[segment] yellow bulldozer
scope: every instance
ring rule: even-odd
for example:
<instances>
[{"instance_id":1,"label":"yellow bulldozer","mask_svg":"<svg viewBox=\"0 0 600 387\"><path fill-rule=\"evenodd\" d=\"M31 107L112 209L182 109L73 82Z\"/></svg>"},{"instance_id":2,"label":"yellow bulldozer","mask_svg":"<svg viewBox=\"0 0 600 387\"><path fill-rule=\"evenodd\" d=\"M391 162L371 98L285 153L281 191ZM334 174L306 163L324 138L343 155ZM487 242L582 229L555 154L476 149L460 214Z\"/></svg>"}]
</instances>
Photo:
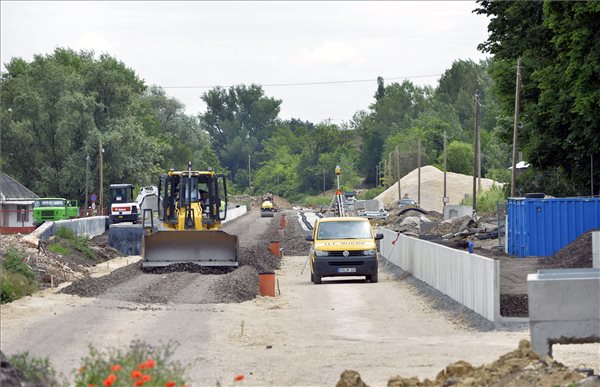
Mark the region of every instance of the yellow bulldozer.
<instances>
[{"instance_id":1,"label":"yellow bulldozer","mask_svg":"<svg viewBox=\"0 0 600 387\"><path fill-rule=\"evenodd\" d=\"M237 236L229 234L221 230L221 223L227 217L227 192L225 176L211 171L193 171L190 162L187 171L170 170L159 178L159 226L154 228L152 210L145 211L143 219L145 231L142 241L142 267L162 267L179 263L190 263L202 266L217 267L236 267L238 263L239 244ZM146 224L148 217L151 221L150 226ZM149 217L145 213L149 211Z\"/></svg>"}]
</instances>

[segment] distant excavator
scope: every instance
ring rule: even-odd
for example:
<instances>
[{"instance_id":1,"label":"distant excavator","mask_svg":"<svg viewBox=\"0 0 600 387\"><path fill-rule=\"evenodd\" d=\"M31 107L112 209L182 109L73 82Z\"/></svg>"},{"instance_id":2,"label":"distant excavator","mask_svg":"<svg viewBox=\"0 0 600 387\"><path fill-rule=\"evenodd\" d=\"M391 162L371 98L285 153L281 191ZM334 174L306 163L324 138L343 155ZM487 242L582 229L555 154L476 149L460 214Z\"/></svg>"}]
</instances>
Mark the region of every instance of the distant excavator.
<instances>
[{"instance_id":1,"label":"distant excavator","mask_svg":"<svg viewBox=\"0 0 600 387\"><path fill-rule=\"evenodd\" d=\"M274 207L273 200L273 195L271 194L265 194L262 196L261 211L261 217L274 217L274 212L276 211Z\"/></svg>"},{"instance_id":2,"label":"distant excavator","mask_svg":"<svg viewBox=\"0 0 600 387\"><path fill-rule=\"evenodd\" d=\"M158 228L154 228L152 210L146 210L144 214L144 227L146 231L142 241L142 267L162 267L179 263L189 263L201 266L218 267L238 267L239 242L237 236L229 234L221 230L221 223L227 217L227 192L225 176L212 170L202 171L193 171L190 161L187 172L171 170L159 178L159 211L158 218L161 222ZM150 224L145 223L150 219Z\"/></svg>"}]
</instances>

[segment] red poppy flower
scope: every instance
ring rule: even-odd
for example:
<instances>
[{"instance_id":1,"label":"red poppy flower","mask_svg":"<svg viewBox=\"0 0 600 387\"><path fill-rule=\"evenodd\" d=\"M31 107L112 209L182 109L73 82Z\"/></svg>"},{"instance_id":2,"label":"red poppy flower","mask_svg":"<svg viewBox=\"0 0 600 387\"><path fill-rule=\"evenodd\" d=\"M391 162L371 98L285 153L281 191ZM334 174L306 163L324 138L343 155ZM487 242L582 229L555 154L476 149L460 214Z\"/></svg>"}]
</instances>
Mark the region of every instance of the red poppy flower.
<instances>
[{"instance_id":1,"label":"red poppy flower","mask_svg":"<svg viewBox=\"0 0 600 387\"><path fill-rule=\"evenodd\" d=\"M116 372L121 370L121 365L117 364L116 364L111 367L111 371L112 371Z\"/></svg>"},{"instance_id":2,"label":"red poppy flower","mask_svg":"<svg viewBox=\"0 0 600 387\"><path fill-rule=\"evenodd\" d=\"M151 380L151 376L146 374L144 375L142 375L142 379L145 383L146 382Z\"/></svg>"},{"instance_id":3,"label":"red poppy flower","mask_svg":"<svg viewBox=\"0 0 600 387\"><path fill-rule=\"evenodd\" d=\"M145 364L146 367L149 368L153 368L155 365L155 363L153 359L152 358L148 358Z\"/></svg>"},{"instance_id":4,"label":"red poppy flower","mask_svg":"<svg viewBox=\"0 0 600 387\"><path fill-rule=\"evenodd\" d=\"M137 380L134 384L136 386L142 386L145 382L141 379Z\"/></svg>"},{"instance_id":5,"label":"red poppy flower","mask_svg":"<svg viewBox=\"0 0 600 387\"><path fill-rule=\"evenodd\" d=\"M142 375L142 373L141 372L137 370L133 370L132 372L131 370L131 377L136 379L141 377Z\"/></svg>"},{"instance_id":6,"label":"red poppy flower","mask_svg":"<svg viewBox=\"0 0 600 387\"><path fill-rule=\"evenodd\" d=\"M234 379L235 382L244 380L245 376L244 378L244 375L238 374L240 375L236 375Z\"/></svg>"},{"instance_id":7,"label":"red poppy flower","mask_svg":"<svg viewBox=\"0 0 600 387\"><path fill-rule=\"evenodd\" d=\"M111 374L104 380L103 385L106 386L112 386L117 379L116 375L115 374Z\"/></svg>"},{"instance_id":8,"label":"red poppy flower","mask_svg":"<svg viewBox=\"0 0 600 387\"><path fill-rule=\"evenodd\" d=\"M165 387L174 387L176 386L176 382L172 381L169 381L165 383Z\"/></svg>"}]
</instances>

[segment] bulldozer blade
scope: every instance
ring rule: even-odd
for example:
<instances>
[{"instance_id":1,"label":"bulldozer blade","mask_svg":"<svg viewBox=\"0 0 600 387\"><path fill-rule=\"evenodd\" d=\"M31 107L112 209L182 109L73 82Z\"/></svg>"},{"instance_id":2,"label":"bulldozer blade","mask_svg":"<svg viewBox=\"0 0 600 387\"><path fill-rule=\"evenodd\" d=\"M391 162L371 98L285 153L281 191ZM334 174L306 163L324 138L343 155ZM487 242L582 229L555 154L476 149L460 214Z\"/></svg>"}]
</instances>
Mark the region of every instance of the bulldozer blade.
<instances>
[{"instance_id":1,"label":"bulldozer blade","mask_svg":"<svg viewBox=\"0 0 600 387\"><path fill-rule=\"evenodd\" d=\"M162 267L178 263L192 263L200 266L219 267L238 267L238 256L239 246L238 237L227 233L221 230L209 231L191 231L158 231L150 235L144 235L142 241L142 267Z\"/></svg>"}]
</instances>

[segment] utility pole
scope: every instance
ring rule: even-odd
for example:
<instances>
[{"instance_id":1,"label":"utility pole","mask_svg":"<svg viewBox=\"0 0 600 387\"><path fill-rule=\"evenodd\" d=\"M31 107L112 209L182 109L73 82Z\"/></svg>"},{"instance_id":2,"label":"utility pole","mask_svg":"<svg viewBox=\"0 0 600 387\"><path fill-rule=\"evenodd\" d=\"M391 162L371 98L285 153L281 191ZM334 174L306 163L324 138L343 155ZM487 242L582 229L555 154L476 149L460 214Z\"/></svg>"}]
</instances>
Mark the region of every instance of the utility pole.
<instances>
[{"instance_id":1,"label":"utility pole","mask_svg":"<svg viewBox=\"0 0 600 387\"><path fill-rule=\"evenodd\" d=\"M375 169L376 169L375 184L375 188L378 188L379 178L379 164L376 164Z\"/></svg>"},{"instance_id":2,"label":"utility pole","mask_svg":"<svg viewBox=\"0 0 600 387\"><path fill-rule=\"evenodd\" d=\"M479 106L478 95L479 91L477 90L475 95L476 111L475 123L474 142L474 148L473 171L473 184L472 188L473 202L473 216L476 212L477 188L477 180L479 163L478 162L479 138L479 127L478 118Z\"/></svg>"},{"instance_id":3,"label":"utility pole","mask_svg":"<svg viewBox=\"0 0 600 387\"><path fill-rule=\"evenodd\" d=\"M393 174L392 161L392 153L390 152L388 156L389 161L388 162L388 187L391 187L392 185Z\"/></svg>"},{"instance_id":4,"label":"utility pole","mask_svg":"<svg viewBox=\"0 0 600 387\"><path fill-rule=\"evenodd\" d=\"M419 137L417 144L417 153L418 173L418 198L417 203L420 207L421 205L421 199L420 201L421 193L421 141Z\"/></svg>"},{"instance_id":5,"label":"utility pole","mask_svg":"<svg viewBox=\"0 0 600 387\"><path fill-rule=\"evenodd\" d=\"M396 163L396 174L398 186L398 195L399 201L402 197L401 196L401 189L400 166L399 149L397 145L395 149Z\"/></svg>"},{"instance_id":6,"label":"utility pole","mask_svg":"<svg viewBox=\"0 0 600 387\"><path fill-rule=\"evenodd\" d=\"M476 95L476 119L477 151L477 165L478 187L478 192L481 192L481 147L480 124L480 106L481 106L479 98L479 90L477 90Z\"/></svg>"},{"instance_id":7,"label":"utility pole","mask_svg":"<svg viewBox=\"0 0 600 387\"><path fill-rule=\"evenodd\" d=\"M388 186L387 175L388 171L387 164L387 158L384 158L383 163L383 174L382 174L384 178L384 188L387 188Z\"/></svg>"},{"instance_id":8,"label":"utility pole","mask_svg":"<svg viewBox=\"0 0 600 387\"><path fill-rule=\"evenodd\" d=\"M520 57L517 62L516 84L515 99L515 113L514 117L513 138L512 160L511 187L511 197L515 197L516 175L516 165L518 141L519 117L519 111L520 103L519 105L521 76L520 69Z\"/></svg>"},{"instance_id":9,"label":"utility pole","mask_svg":"<svg viewBox=\"0 0 600 387\"><path fill-rule=\"evenodd\" d=\"M85 205L84 209L86 214L87 214L88 208L89 186L89 163L90 159L89 155L86 155L86 165L85 184Z\"/></svg>"},{"instance_id":10,"label":"utility pole","mask_svg":"<svg viewBox=\"0 0 600 387\"><path fill-rule=\"evenodd\" d=\"M326 168L322 167L323 177L323 193L325 193L325 169Z\"/></svg>"},{"instance_id":11,"label":"utility pole","mask_svg":"<svg viewBox=\"0 0 600 387\"><path fill-rule=\"evenodd\" d=\"M443 208L445 208L448 200L447 195L447 134L445 130L444 133L443 153L444 161L444 171L443 202Z\"/></svg>"},{"instance_id":12,"label":"utility pole","mask_svg":"<svg viewBox=\"0 0 600 387\"><path fill-rule=\"evenodd\" d=\"M103 155L104 151L102 143L102 139L100 137L99 144L99 151L100 181L100 190L99 195L100 211L100 215L103 216Z\"/></svg>"}]
</instances>

